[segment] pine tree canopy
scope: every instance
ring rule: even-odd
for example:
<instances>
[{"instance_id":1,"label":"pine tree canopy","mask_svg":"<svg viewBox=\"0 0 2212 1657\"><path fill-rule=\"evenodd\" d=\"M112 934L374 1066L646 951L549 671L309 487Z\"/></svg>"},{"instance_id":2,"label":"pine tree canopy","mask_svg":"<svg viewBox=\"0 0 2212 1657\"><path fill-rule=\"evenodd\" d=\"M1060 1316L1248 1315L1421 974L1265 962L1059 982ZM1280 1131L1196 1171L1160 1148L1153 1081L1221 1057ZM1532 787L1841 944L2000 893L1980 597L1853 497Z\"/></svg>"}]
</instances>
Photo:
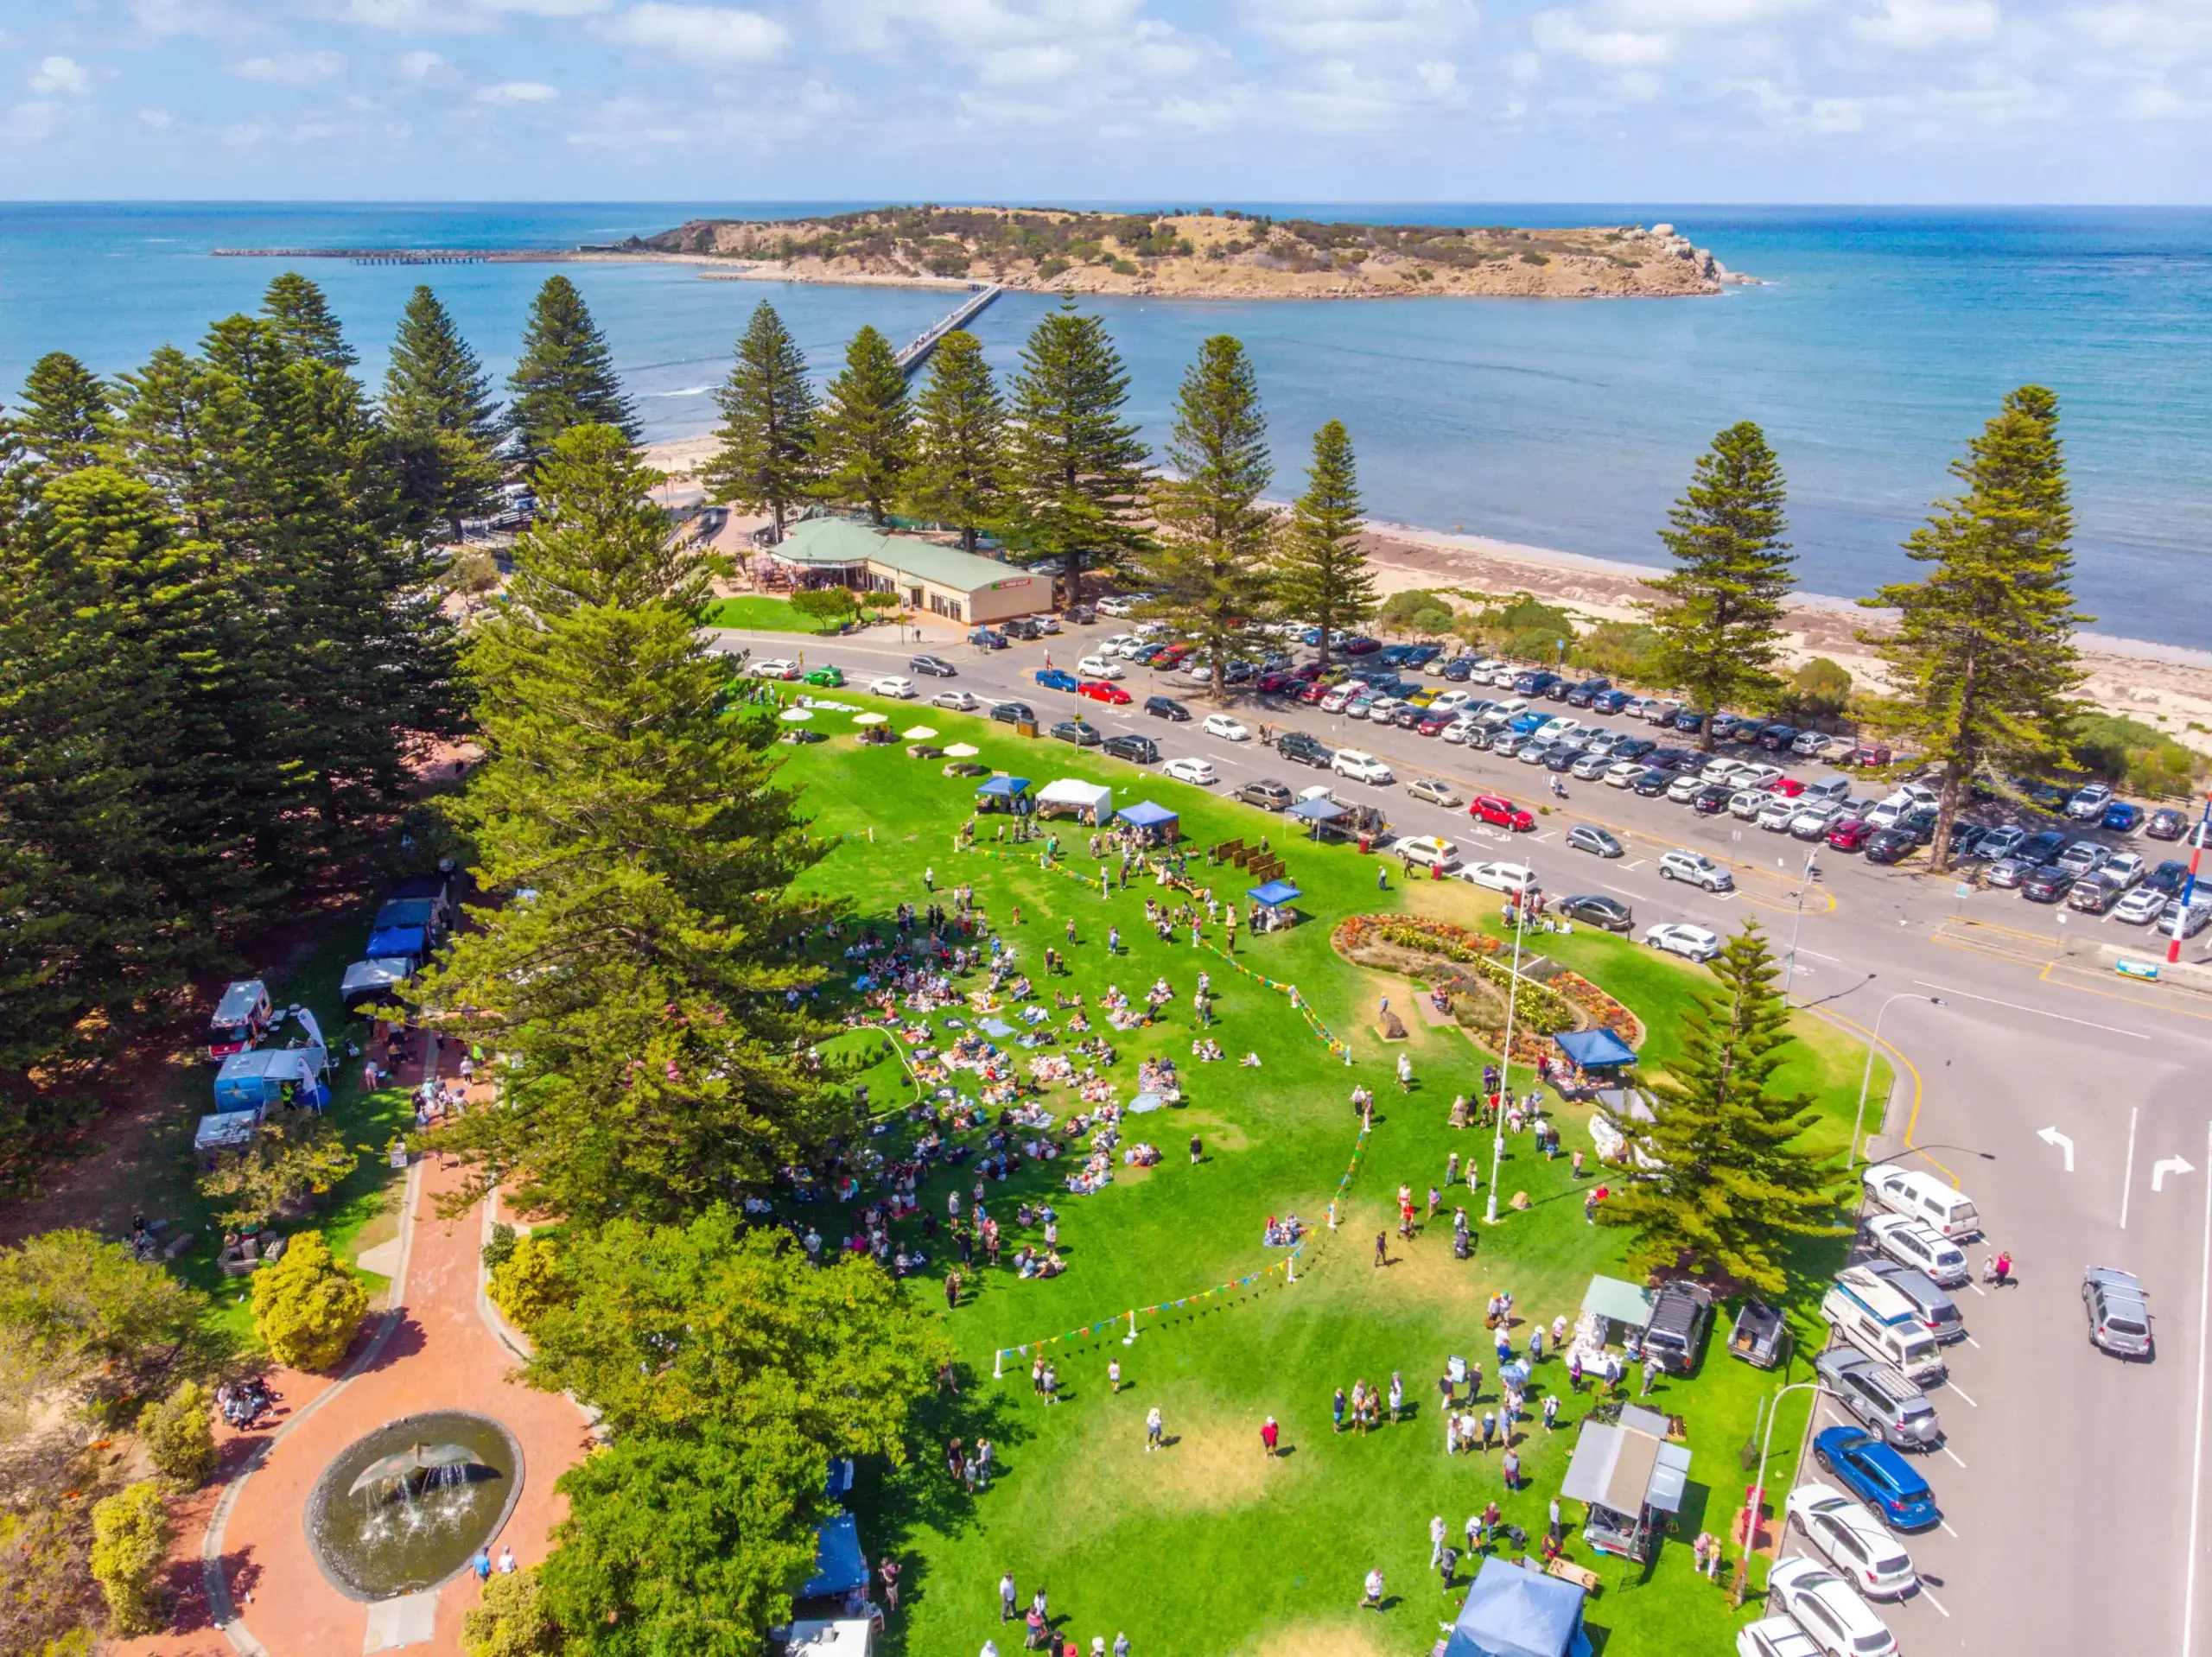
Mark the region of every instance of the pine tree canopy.
<instances>
[{"instance_id":1,"label":"pine tree canopy","mask_svg":"<svg viewBox=\"0 0 2212 1657\"><path fill-rule=\"evenodd\" d=\"M39 457L49 474L77 470L99 462L113 435L114 410L109 388L73 356L55 351L40 358L25 378L23 406L15 423L26 446Z\"/></svg>"},{"instance_id":2,"label":"pine tree canopy","mask_svg":"<svg viewBox=\"0 0 2212 1657\"><path fill-rule=\"evenodd\" d=\"M1791 1057L1790 1011L1776 987L1777 969L1757 923L1747 921L1711 963L1716 987L1696 996L1696 1010L1684 1019L1682 1052L1649 1087L1652 1122L1614 1118L1614 1126L1656 1166L1635 1171L1596 1213L1600 1222L1634 1231L1629 1263L1641 1273L1715 1279L1776 1294L1788 1286L1788 1253L1797 1238L1847 1235L1834 1171L1803 1146L1802 1137L1817 1119L1809 1095L1777 1092L1775 1074Z\"/></svg>"},{"instance_id":3,"label":"pine tree canopy","mask_svg":"<svg viewBox=\"0 0 2212 1657\"><path fill-rule=\"evenodd\" d=\"M963 550L975 551L982 529L995 521L1002 510L1001 475L1007 462L1006 416L978 340L963 329L943 337L932 355L926 381L916 402L913 462L906 477L906 501L916 514L960 528Z\"/></svg>"},{"instance_id":4,"label":"pine tree canopy","mask_svg":"<svg viewBox=\"0 0 2212 1657\"><path fill-rule=\"evenodd\" d=\"M1657 638L1656 666L1669 685L1688 694L1695 708L1712 714L1732 706L1753 709L1772 705L1783 686L1776 670L1782 645L1782 622L1793 578L1794 562L1786 542L1785 486L1778 463L1758 425L1744 421L1720 432L1696 462L1689 488L1669 511L1669 528L1659 532L1674 561L1670 573L1649 583L1663 596L1647 606ZM1709 718L1700 730L1700 746L1711 749L1712 727Z\"/></svg>"},{"instance_id":5,"label":"pine tree canopy","mask_svg":"<svg viewBox=\"0 0 2212 1657\"><path fill-rule=\"evenodd\" d=\"M715 498L769 513L779 537L788 510L811 492L820 475L821 458L817 443L819 414L803 354L772 307L764 301L757 307L736 346L731 374L716 396L725 420L715 434L721 446L705 472Z\"/></svg>"},{"instance_id":6,"label":"pine tree canopy","mask_svg":"<svg viewBox=\"0 0 2212 1657\"><path fill-rule=\"evenodd\" d=\"M330 368L346 371L358 365L359 357L345 341L342 328L320 286L296 273L288 272L273 278L264 293L263 311L283 351L294 357L315 360Z\"/></svg>"},{"instance_id":7,"label":"pine tree canopy","mask_svg":"<svg viewBox=\"0 0 2212 1657\"><path fill-rule=\"evenodd\" d=\"M429 523L443 520L457 539L461 517L480 511L493 499L499 478L500 424L480 363L429 286L416 286L404 309L389 359L382 398L382 411L393 448L397 492L417 532Z\"/></svg>"},{"instance_id":8,"label":"pine tree canopy","mask_svg":"<svg viewBox=\"0 0 2212 1657\"><path fill-rule=\"evenodd\" d=\"M533 301L518 359L508 380L510 400L505 420L519 460L533 473L561 434L584 424L613 425L634 445L639 435L633 409L613 369L610 351L578 290L566 276L556 275L543 283Z\"/></svg>"},{"instance_id":9,"label":"pine tree canopy","mask_svg":"<svg viewBox=\"0 0 2212 1657\"><path fill-rule=\"evenodd\" d=\"M845 366L830 384L819 435L822 493L838 504L863 506L873 521L881 522L888 505L898 498L912 455L912 442L906 380L889 339L872 326L864 326L849 344Z\"/></svg>"},{"instance_id":10,"label":"pine tree canopy","mask_svg":"<svg viewBox=\"0 0 2212 1657\"><path fill-rule=\"evenodd\" d=\"M1881 723L1906 735L1944 772L1930 862L1939 873L1949 865L1949 828L1977 777L2064 754L2063 731L2077 708L2073 696L2083 680L2072 634L2093 619L2076 610L2072 590L2072 519L2054 393L2032 384L2015 390L1952 469L1964 492L1942 503L1904 545L1909 557L1929 568L1922 581L1884 587L1868 603L1899 612L1894 631L1871 636L1885 661L1895 694L1877 708Z\"/></svg>"},{"instance_id":11,"label":"pine tree canopy","mask_svg":"<svg viewBox=\"0 0 2212 1657\"><path fill-rule=\"evenodd\" d=\"M1007 478L1010 545L1017 556L1060 558L1066 604L1079 604L1084 569L1106 570L1150 543L1142 525L1144 478L1147 453L1135 424L1123 420L1129 378L1101 319L1077 313L1071 300L1040 321L1025 345L1014 388Z\"/></svg>"},{"instance_id":12,"label":"pine tree canopy","mask_svg":"<svg viewBox=\"0 0 2212 1657\"><path fill-rule=\"evenodd\" d=\"M1289 524L1279 540L1274 580L1276 604L1286 616L1321 630L1319 660L1326 666L1336 635L1355 632L1376 614L1376 587L1362 544L1364 524L1352 443L1342 423L1332 419L1315 433L1306 492L1294 503Z\"/></svg>"},{"instance_id":13,"label":"pine tree canopy","mask_svg":"<svg viewBox=\"0 0 2212 1657\"><path fill-rule=\"evenodd\" d=\"M1212 668L1214 695L1223 695L1226 664L1243 647L1243 632L1270 606L1276 519L1259 501L1273 476L1255 377L1242 342L1224 334L1206 340L1181 383L1167 458L1175 475L1155 481L1152 497L1159 543L1143 561L1144 580L1154 594L1141 613L1166 621L1182 638L1198 643Z\"/></svg>"}]
</instances>

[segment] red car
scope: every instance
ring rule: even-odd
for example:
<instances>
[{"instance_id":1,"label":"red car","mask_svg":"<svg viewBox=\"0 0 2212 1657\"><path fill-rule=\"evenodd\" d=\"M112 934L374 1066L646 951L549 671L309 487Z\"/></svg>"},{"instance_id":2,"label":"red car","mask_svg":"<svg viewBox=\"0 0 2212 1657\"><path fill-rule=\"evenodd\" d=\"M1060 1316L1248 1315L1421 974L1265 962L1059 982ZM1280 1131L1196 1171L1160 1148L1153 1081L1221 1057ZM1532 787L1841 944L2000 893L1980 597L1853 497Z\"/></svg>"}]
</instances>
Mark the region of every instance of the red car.
<instances>
[{"instance_id":1,"label":"red car","mask_svg":"<svg viewBox=\"0 0 2212 1657\"><path fill-rule=\"evenodd\" d=\"M1318 681L1308 684L1297 693L1297 700L1303 705L1317 705L1325 696L1332 687Z\"/></svg>"},{"instance_id":2,"label":"red car","mask_svg":"<svg viewBox=\"0 0 2212 1657\"><path fill-rule=\"evenodd\" d=\"M1805 784L1802 780L1785 776L1772 779L1765 784L1765 790L1780 797L1794 799L1799 797L1804 791Z\"/></svg>"},{"instance_id":3,"label":"red car","mask_svg":"<svg viewBox=\"0 0 2212 1657\"><path fill-rule=\"evenodd\" d=\"M1311 682L1321 677L1323 671L1321 664L1316 662L1301 664L1291 670L1290 676L1301 682Z\"/></svg>"},{"instance_id":4,"label":"red car","mask_svg":"<svg viewBox=\"0 0 2212 1657\"><path fill-rule=\"evenodd\" d=\"M1077 692L1079 696L1113 705L1128 705L1132 699L1129 694L1113 683L1101 681L1079 682Z\"/></svg>"},{"instance_id":5,"label":"red car","mask_svg":"<svg viewBox=\"0 0 2212 1657\"><path fill-rule=\"evenodd\" d=\"M1171 669L1180 663L1194 651L1195 645L1187 642L1180 642L1170 645L1153 658L1147 665L1156 671Z\"/></svg>"},{"instance_id":6,"label":"red car","mask_svg":"<svg viewBox=\"0 0 2212 1657\"><path fill-rule=\"evenodd\" d=\"M1413 727L1418 734L1427 737L1435 737L1454 721L1455 714L1449 713L1427 713Z\"/></svg>"},{"instance_id":7,"label":"red car","mask_svg":"<svg viewBox=\"0 0 2212 1657\"><path fill-rule=\"evenodd\" d=\"M1478 796L1469 806L1470 816L1487 824L1506 827L1513 831L1532 831L1535 826L1533 815L1503 797Z\"/></svg>"},{"instance_id":8,"label":"red car","mask_svg":"<svg viewBox=\"0 0 2212 1657\"><path fill-rule=\"evenodd\" d=\"M1271 694L1294 692L1302 688L1302 682L1289 674L1281 673L1270 673L1261 676L1256 682L1255 688L1259 692Z\"/></svg>"},{"instance_id":9,"label":"red car","mask_svg":"<svg viewBox=\"0 0 2212 1657\"><path fill-rule=\"evenodd\" d=\"M1833 848L1846 852L1858 852L1875 831L1872 824L1859 817L1844 817L1833 825L1827 836L1827 843Z\"/></svg>"}]
</instances>

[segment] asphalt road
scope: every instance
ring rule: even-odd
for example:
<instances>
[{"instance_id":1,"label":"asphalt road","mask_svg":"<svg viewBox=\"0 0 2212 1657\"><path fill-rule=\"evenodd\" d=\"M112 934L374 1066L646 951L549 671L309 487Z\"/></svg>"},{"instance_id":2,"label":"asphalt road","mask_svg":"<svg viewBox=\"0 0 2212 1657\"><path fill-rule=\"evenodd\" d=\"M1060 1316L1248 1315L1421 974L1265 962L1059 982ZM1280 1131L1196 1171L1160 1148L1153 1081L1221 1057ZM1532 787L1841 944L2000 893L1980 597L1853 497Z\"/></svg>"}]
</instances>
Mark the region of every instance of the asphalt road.
<instances>
[{"instance_id":1,"label":"asphalt road","mask_svg":"<svg viewBox=\"0 0 2212 1657\"><path fill-rule=\"evenodd\" d=\"M1453 837L1466 859L1527 861L1550 892L1605 892L1632 905L1637 929L1677 918L1725 930L1755 914L1785 951L1796 932L1794 997L1866 1040L1876 1028L1897 1063L1893 1097L1869 1104L1870 1153L1956 1178L1981 1209L1988 1246L2011 1249L2018 1286L1955 1291L1970 1337L1949 1350L1950 1381L1935 1393L1946 1442L1920 1463L1946 1514L1942 1528L1907 1540L1926 1585L1908 1602L1880 1608L1904 1650L2012 1654L2152 1653L2212 1657L2212 1506L2204 1495L2208 1343L2212 1343L2212 995L2117 977L2095 946L2114 942L2155 958L2163 943L2139 928L2028 904L2006 892L1958 895L1952 882L1820 848L1818 882L1802 879L1808 847L1783 835L1571 778L1566 803L1549 798L1550 772L1414 734L1250 700L1235 709L1247 724L1297 729L1389 759L1401 785L1379 790L1331 778L1339 797L1378 796L1398 831ZM944 687L1031 702L1046 726L1079 708L1094 725L1154 736L1166 756L1211 759L1227 788L1264 776L1301 788L1322 778L1254 743L1233 744L1141 714L1143 697L1163 689L1205 713L1204 696L1129 666L1130 707L1103 707L1034 685L1045 653L1070 670L1090 640L1123 629L1111 622L1001 652L979 652L933 630L921 646L876 633L805 644L810 664L833 660L852 674L900 673L917 648L955 662L957 678L916 681L924 699ZM2081 1269L2092 1262L2137 1271L2152 1296L2157 1354L2149 1363L2121 1363L2089 1346L2079 1294ZM1510 835L1407 797L1402 784L1421 774L1554 808L1533 834ZM1738 890L1714 895L1657 878L1656 857L1678 845L1732 864ZM1565 828L1580 821L1612 828L1628 854L1605 861L1564 848ZM791 635L723 633L718 647L791 655ZM1731 1446L1707 1446L1708 1474L1719 1497L1738 1486ZM2210 931L2183 947L2192 961L2212 950Z\"/></svg>"}]
</instances>

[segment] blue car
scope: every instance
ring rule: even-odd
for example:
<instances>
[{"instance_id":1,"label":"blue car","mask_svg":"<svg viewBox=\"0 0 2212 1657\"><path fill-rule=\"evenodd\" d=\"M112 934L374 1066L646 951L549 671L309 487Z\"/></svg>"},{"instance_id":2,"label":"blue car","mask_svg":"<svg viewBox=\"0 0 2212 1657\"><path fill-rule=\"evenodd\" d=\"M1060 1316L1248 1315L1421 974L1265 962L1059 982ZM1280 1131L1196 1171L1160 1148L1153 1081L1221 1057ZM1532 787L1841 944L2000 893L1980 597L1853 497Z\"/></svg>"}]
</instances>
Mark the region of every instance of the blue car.
<instances>
[{"instance_id":1,"label":"blue car","mask_svg":"<svg viewBox=\"0 0 2212 1657\"><path fill-rule=\"evenodd\" d=\"M1058 669L1038 670L1034 676L1035 682L1040 688L1071 692L1077 689L1080 682L1075 676Z\"/></svg>"},{"instance_id":2,"label":"blue car","mask_svg":"<svg viewBox=\"0 0 2212 1657\"><path fill-rule=\"evenodd\" d=\"M1814 1454L1818 1464L1871 1507L1893 1529L1911 1531L1929 1528L1941 1522L1942 1515L1928 1483L1898 1453L1877 1437L1858 1428L1839 1425L1824 1430L1815 1439Z\"/></svg>"},{"instance_id":3,"label":"blue car","mask_svg":"<svg viewBox=\"0 0 2212 1657\"><path fill-rule=\"evenodd\" d=\"M2132 832L2140 826L2144 817L2143 810L2134 804L2120 801L2115 801L2107 807L2101 820L2101 827L2108 830L2123 833Z\"/></svg>"},{"instance_id":4,"label":"blue car","mask_svg":"<svg viewBox=\"0 0 2212 1657\"><path fill-rule=\"evenodd\" d=\"M1509 728L1516 735L1528 735L1544 724L1554 716L1538 710L1529 710L1515 716L1509 723Z\"/></svg>"},{"instance_id":5,"label":"blue car","mask_svg":"<svg viewBox=\"0 0 2212 1657\"><path fill-rule=\"evenodd\" d=\"M1589 704L1592 711L1603 714L1617 714L1622 711L1631 699L1630 693L1623 690L1611 689L1596 693L1592 698Z\"/></svg>"}]
</instances>

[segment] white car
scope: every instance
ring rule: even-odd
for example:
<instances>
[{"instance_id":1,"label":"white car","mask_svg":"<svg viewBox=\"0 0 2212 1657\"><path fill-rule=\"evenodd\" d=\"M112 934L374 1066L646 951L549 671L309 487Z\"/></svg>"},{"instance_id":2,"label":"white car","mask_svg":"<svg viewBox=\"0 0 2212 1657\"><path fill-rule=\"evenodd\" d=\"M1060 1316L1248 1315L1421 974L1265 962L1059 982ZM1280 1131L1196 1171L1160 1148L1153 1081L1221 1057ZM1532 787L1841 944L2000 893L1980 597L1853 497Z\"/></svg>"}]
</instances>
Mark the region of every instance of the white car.
<instances>
[{"instance_id":1,"label":"white car","mask_svg":"<svg viewBox=\"0 0 2212 1657\"><path fill-rule=\"evenodd\" d=\"M1832 823L1842 814L1843 809L1839 803L1833 801L1819 801L1809 803L1799 801L1792 803L1795 809L1787 827L1794 838L1807 839L1824 837Z\"/></svg>"},{"instance_id":2,"label":"white car","mask_svg":"<svg viewBox=\"0 0 2212 1657\"><path fill-rule=\"evenodd\" d=\"M1164 775L1178 780L1201 785L1212 785L1219 781L1219 775L1211 764L1201 759L1185 757L1169 760L1163 767Z\"/></svg>"},{"instance_id":3,"label":"white car","mask_svg":"<svg viewBox=\"0 0 2212 1657\"><path fill-rule=\"evenodd\" d=\"M1740 1629L1736 1639L1737 1657L1820 1657L1817 1648L1794 1621L1782 1615L1762 1619Z\"/></svg>"},{"instance_id":4,"label":"white car","mask_svg":"<svg viewBox=\"0 0 2212 1657\"><path fill-rule=\"evenodd\" d=\"M1207 716L1201 726L1204 733L1233 742L1248 741L1250 733L1247 727L1236 719L1228 715L1217 714Z\"/></svg>"},{"instance_id":5,"label":"white car","mask_svg":"<svg viewBox=\"0 0 2212 1657\"><path fill-rule=\"evenodd\" d=\"M1080 676L1087 679L1106 681L1117 681L1126 676L1126 670L1119 662L1103 655L1084 656L1078 661L1076 670Z\"/></svg>"},{"instance_id":6,"label":"white car","mask_svg":"<svg viewBox=\"0 0 2212 1657\"><path fill-rule=\"evenodd\" d=\"M1878 1250L1890 1259L1925 1274L1941 1288L1956 1288L1970 1283L1972 1273L1963 1251L1926 1223L1898 1214L1882 1214L1867 1220L1865 1229Z\"/></svg>"},{"instance_id":7,"label":"white car","mask_svg":"<svg viewBox=\"0 0 2212 1657\"><path fill-rule=\"evenodd\" d=\"M1764 803L1758 809L1755 819L1758 828L1772 832L1783 832L1787 830L1800 813L1801 807L1798 802L1787 797L1763 795Z\"/></svg>"},{"instance_id":8,"label":"white car","mask_svg":"<svg viewBox=\"0 0 2212 1657\"><path fill-rule=\"evenodd\" d=\"M1683 923L1662 923L1649 928L1645 934L1645 942L1653 948L1700 962L1710 962L1721 949L1721 941L1717 934L1707 929Z\"/></svg>"},{"instance_id":9,"label":"white car","mask_svg":"<svg viewBox=\"0 0 2212 1657\"><path fill-rule=\"evenodd\" d=\"M1386 762L1370 754L1356 749L1340 748L1335 752L1331 767L1335 773L1356 780L1376 785L1387 785L1395 782L1395 773Z\"/></svg>"},{"instance_id":10,"label":"white car","mask_svg":"<svg viewBox=\"0 0 2212 1657\"><path fill-rule=\"evenodd\" d=\"M1750 768L1746 762L1730 757L1716 756L1707 760L1697 774L1706 782L1732 782Z\"/></svg>"},{"instance_id":11,"label":"white car","mask_svg":"<svg viewBox=\"0 0 2212 1657\"><path fill-rule=\"evenodd\" d=\"M1732 875L1712 859L1701 853L1686 849L1675 849L1664 854L1659 862L1658 872L1662 879L1684 881L1715 893L1733 891Z\"/></svg>"},{"instance_id":12,"label":"white car","mask_svg":"<svg viewBox=\"0 0 2212 1657\"><path fill-rule=\"evenodd\" d=\"M1427 711L1432 716L1454 714L1472 699L1472 693L1463 689L1455 688L1438 694L1429 704Z\"/></svg>"},{"instance_id":13,"label":"white car","mask_svg":"<svg viewBox=\"0 0 2212 1657\"><path fill-rule=\"evenodd\" d=\"M1686 772L1673 780L1665 790L1665 798L1676 803L1688 803L1707 784L1707 779L1695 772Z\"/></svg>"},{"instance_id":14,"label":"white car","mask_svg":"<svg viewBox=\"0 0 2212 1657\"><path fill-rule=\"evenodd\" d=\"M1480 721L1463 716L1456 719L1440 733L1441 739L1445 743L1463 746L1480 727Z\"/></svg>"},{"instance_id":15,"label":"white car","mask_svg":"<svg viewBox=\"0 0 2212 1657\"><path fill-rule=\"evenodd\" d=\"M1751 764L1743 767L1733 779L1740 787L1763 790L1785 774L1780 767L1767 764Z\"/></svg>"},{"instance_id":16,"label":"white car","mask_svg":"<svg viewBox=\"0 0 2212 1657\"><path fill-rule=\"evenodd\" d=\"M972 694L964 690L955 689L938 692L931 700L931 706L961 712L974 711L980 704L978 699Z\"/></svg>"},{"instance_id":17,"label":"white car","mask_svg":"<svg viewBox=\"0 0 2212 1657\"><path fill-rule=\"evenodd\" d=\"M1768 1603L1780 1603L1825 1657L1895 1657L1898 1648L1885 1623L1842 1578L1807 1558L1794 1557L1778 1563L1768 1578Z\"/></svg>"},{"instance_id":18,"label":"white car","mask_svg":"<svg viewBox=\"0 0 2212 1657\"><path fill-rule=\"evenodd\" d=\"M1524 864L1504 861L1487 861L1468 867L1461 873L1461 878L1474 885L1506 893L1518 893L1535 887L1538 883L1533 871Z\"/></svg>"},{"instance_id":19,"label":"white car","mask_svg":"<svg viewBox=\"0 0 2212 1657\"><path fill-rule=\"evenodd\" d=\"M2111 912L2113 918L2127 924L2146 925L2158 919L2164 911L2169 900L2166 893L2158 888L2145 886L2135 887L2122 897Z\"/></svg>"},{"instance_id":20,"label":"white car","mask_svg":"<svg viewBox=\"0 0 2212 1657\"><path fill-rule=\"evenodd\" d=\"M1788 1496L1787 1510L1834 1566L1868 1598L1895 1599L1910 1592L1918 1582L1911 1559L1869 1508L1833 1487L1815 1482L1800 1486Z\"/></svg>"},{"instance_id":21,"label":"white car","mask_svg":"<svg viewBox=\"0 0 2212 1657\"><path fill-rule=\"evenodd\" d=\"M1399 839L1389 849L1414 865L1449 873L1459 867L1460 861L1459 853L1452 841L1441 836L1422 835Z\"/></svg>"},{"instance_id":22,"label":"white car","mask_svg":"<svg viewBox=\"0 0 2212 1657\"><path fill-rule=\"evenodd\" d=\"M1740 821L1755 822L1764 809L1772 802L1773 797L1760 789L1741 787L1731 797L1728 807L1731 815Z\"/></svg>"},{"instance_id":23,"label":"white car","mask_svg":"<svg viewBox=\"0 0 2212 1657\"><path fill-rule=\"evenodd\" d=\"M2138 886L2148 873L2145 861L2139 854L2129 852L2108 854L2099 873L2109 880L2115 880L2125 889L2131 889Z\"/></svg>"},{"instance_id":24,"label":"white car","mask_svg":"<svg viewBox=\"0 0 2212 1657\"><path fill-rule=\"evenodd\" d=\"M1625 790L1632 787L1634 784L1649 768L1645 762L1640 759L1627 759L1615 762L1605 772L1603 779L1608 786Z\"/></svg>"},{"instance_id":25,"label":"white car","mask_svg":"<svg viewBox=\"0 0 2212 1657\"><path fill-rule=\"evenodd\" d=\"M748 670L752 677L773 680L791 680L799 677L801 670L796 662L786 658L766 658L753 663Z\"/></svg>"},{"instance_id":26,"label":"white car","mask_svg":"<svg viewBox=\"0 0 2212 1657\"><path fill-rule=\"evenodd\" d=\"M1549 742L1581 729L1581 722L1576 719L1566 716L1554 716L1538 727L1533 733L1535 740Z\"/></svg>"},{"instance_id":27,"label":"white car","mask_svg":"<svg viewBox=\"0 0 2212 1657\"><path fill-rule=\"evenodd\" d=\"M1821 756L1834 748L1843 746L1840 739L1833 735L1815 732L1801 732L1794 738L1790 746L1792 752L1802 757L1812 758Z\"/></svg>"},{"instance_id":28,"label":"white car","mask_svg":"<svg viewBox=\"0 0 2212 1657\"><path fill-rule=\"evenodd\" d=\"M912 680L897 676L883 676L871 681L866 688L870 694L897 699L912 699L917 693Z\"/></svg>"}]
</instances>

